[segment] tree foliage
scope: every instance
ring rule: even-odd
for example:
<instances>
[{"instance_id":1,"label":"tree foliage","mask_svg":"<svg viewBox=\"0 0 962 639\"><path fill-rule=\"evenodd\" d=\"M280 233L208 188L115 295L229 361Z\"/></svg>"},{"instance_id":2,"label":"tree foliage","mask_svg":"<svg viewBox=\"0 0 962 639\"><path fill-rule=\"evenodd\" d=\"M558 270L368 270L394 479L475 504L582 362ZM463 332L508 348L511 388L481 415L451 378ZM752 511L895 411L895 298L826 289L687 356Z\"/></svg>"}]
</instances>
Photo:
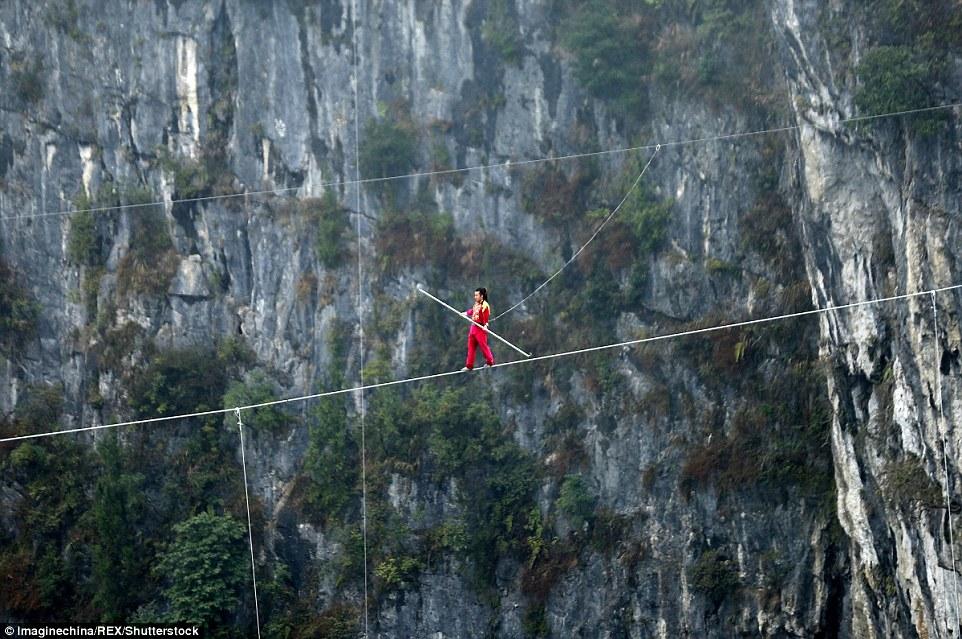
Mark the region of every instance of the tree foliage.
<instances>
[{"instance_id":1,"label":"tree foliage","mask_svg":"<svg viewBox=\"0 0 962 639\"><path fill-rule=\"evenodd\" d=\"M101 612L101 619L106 622L122 621L140 604L141 586L147 571L143 549L143 539L139 533L146 504L143 492L144 476L126 469L123 459L123 452L115 436L108 436L98 448L102 472L95 487L92 513L96 532L93 554L92 574L94 586L93 602Z\"/></svg>"},{"instance_id":2,"label":"tree foliage","mask_svg":"<svg viewBox=\"0 0 962 639\"><path fill-rule=\"evenodd\" d=\"M243 541L246 536L244 526L228 515L218 515L208 511L196 515L174 527L175 539L161 556L156 572L169 582L163 593L169 606L168 618L172 621L201 624L207 627L225 622L229 615L237 611L241 598L241 589L249 579L249 561Z\"/></svg>"}]
</instances>

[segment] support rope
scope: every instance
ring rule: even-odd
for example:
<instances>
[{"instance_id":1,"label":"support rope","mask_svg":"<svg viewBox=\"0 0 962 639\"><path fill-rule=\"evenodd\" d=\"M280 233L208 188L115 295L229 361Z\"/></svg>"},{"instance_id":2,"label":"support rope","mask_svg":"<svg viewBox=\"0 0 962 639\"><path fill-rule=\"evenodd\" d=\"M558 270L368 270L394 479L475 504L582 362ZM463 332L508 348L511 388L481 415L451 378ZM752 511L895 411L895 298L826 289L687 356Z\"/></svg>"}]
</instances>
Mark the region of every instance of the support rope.
<instances>
[{"instance_id":1,"label":"support rope","mask_svg":"<svg viewBox=\"0 0 962 639\"><path fill-rule=\"evenodd\" d=\"M617 213L624 204L635 189L650 166L657 152L661 149L661 144L655 146L655 151L649 159L647 163L619 203L601 223L583 246L576 251L561 267L546 280L521 300L489 321L494 321L512 311L538 292L555 278L581 254L607 224Z\"/></svg>"},{"instance_id":2,"label":"support rope","mask_svg":"<svg viewBox=\"0 0 962 639\"><path fill-rule=\"evenodd\" d=\"M354 185L355 197L355 213L357 217L357 262L358 296L357 300L358 328L359 389L357 393L357 403L359 411L361 438L362 519L363 571L364 627L364 638L369 637L368 566L368 520L366 478L366 440L364 390L364 336L363 313L362 228L361 202L360 191L361 187L359 145L359 120L358 77L357 12L357 0L352 0L352 12L351 16L353 59L352 80L354 103L354 129L355 175Z\"/></svg>"},{"instance_id":3,"label":"support rope","mask_svg":"<svg viewBox=\"0 0 962 639\"><path fill-rule=\"evenodd\" d=\"M260 626L255 564L255 556L253 543L248 484L243 426L240 408L234 408L238 425L242 458L245 498L246 507L251 561L251 568L255 609L255 616L257 628L257 637L260 639L261 635Z\"/></svg>"}]
</instances>

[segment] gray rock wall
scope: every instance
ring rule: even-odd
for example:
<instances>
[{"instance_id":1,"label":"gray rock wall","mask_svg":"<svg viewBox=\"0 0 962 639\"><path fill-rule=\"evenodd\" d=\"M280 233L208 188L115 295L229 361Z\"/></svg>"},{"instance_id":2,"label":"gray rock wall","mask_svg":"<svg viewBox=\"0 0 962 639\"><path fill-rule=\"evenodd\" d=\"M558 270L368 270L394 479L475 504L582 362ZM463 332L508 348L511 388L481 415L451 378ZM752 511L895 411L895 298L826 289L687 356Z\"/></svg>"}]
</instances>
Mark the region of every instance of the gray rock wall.
<instances>
[{"instance_id":1,"label":"gray rock wall","mask_svg":"<svg viewBox=\"0 0 962 639\"><path fill-rule=\"evenodd\" d=\"M439 143L455 166L475 166L792 124L795 131L735 142L717 141L661 149L645 179L651 193L674 202L666 244L651 260L639 309L621 314L610 342L785 311L793 284L820 307L955 284L960 143L953 120L935 140L914 138L896 125L856 132L838 122L854 113L850 88L826 51L814 3L777 0L766 8L777 49L771 74L782 98L774 119L684 94L651 89L651 119L635 129L580 87L555 33L557 14L550 3L509 3L524 49L517 63L504 61L482 37L486 2L358 2L357 60L352 53L351 4L237 1L76 4L77 12L54 20L52 7L15 1L0 7L3 71L0 75L0 216L0 248L42 308L36 335L0 365L0 412L9 413L29 384L62 384L67 402L65 428L125 418L124 386L89 362L104 335L84 327L136 325L151 342L164 347L206 346L229 334L242 337L289 395L314 392L333 363L328 337L338 324L368 327L386 294L408 302L396 342L405 345L435 338L420 330L415 283L425 280L429 266L406 268L394 277L380 275L375 229L390 207L372 187L363 188L355 211L356 127L399 112L418 132L417 169L429 169ZM495 373L475 382L502 399L497 410L518 443L547 468L556 460L547 425L568 402L580 410L574 433L584 457L579 468L596 503L625 526L618 540L599 550L559 520L558 537L576 540L540 604L550 636L650 637L807 636L949 637L957 623L945 508L898 508L885 493L886 472L911 453L941 486L945 436L952 496L958 474L959 340L957 292L938 295L939 331L935 333L929 296L834 313L793 324L776 339L763 332L743 334L753 359L720 371L674 343L606 355L623 386L609 394L576 365L523 379ZM711 480L685 484L693 453L736 438L738 417L787 366L818 361L831 413L825 453L836 491L829 508L802 483L763 487ZM370 623L380 637L524 636L532 595L514 558L502 560L494 599L473 590L463 558L448 557L400 591L375 593ZM558 228L526 211L521 192L533 165L472 170L457 179L410 178L399 182L400 200L424 194L452 218L456 234L512 246L548 275L562 263L582 229ZM341 596L359 602L361 593L339 588L325 568L343 549L325 531L297 519L287 501L307 446L307 433L295 428L278 436L253 436L248 451L253 492L263 505L267 534L260 559L298 551L300 563L317 566L317 610ZM71 216L53 215L107 183L139 183L164 204L143 209L98 212L109 248L93 314L79 292L92 270L68 260ZM118 272L131 251L134 216L160 212L176 255L163 294L119 293ZM386 498L412 529L459 511L458 500L473 487L399 476ZM762 170L770 172L789 211L781 250L796 253L783 270L747 243ZM316 230L289 198L319 198L329 191L351 212L342 265L326 267L314 252ZM721 552L739 584L717 601L691 580L697 561L711 551ZM32 102L15 93L15 67L35 63L43 96ZM177 172L220 161L227 171L188 194ZM552 513L559 482L546 472L537 501L544 514ZM519 282L495 282L501 309L527 292ZM597 158L602 177L624 171L627 153ZM357 309L357 248L352 233L360 216L363 308ZM394 376L409 374L407 349L391 355ZM718 348L727 359L730 347L708 340L689 348ZM728 465L730 477L753 460L735 457ZM356 352L344 378L357 380ZM134 351L124 365L144 365ZM461 365L442 360L436 371ZM105 400L91 403L91 387Z\"/></svg>"}]
</instances>

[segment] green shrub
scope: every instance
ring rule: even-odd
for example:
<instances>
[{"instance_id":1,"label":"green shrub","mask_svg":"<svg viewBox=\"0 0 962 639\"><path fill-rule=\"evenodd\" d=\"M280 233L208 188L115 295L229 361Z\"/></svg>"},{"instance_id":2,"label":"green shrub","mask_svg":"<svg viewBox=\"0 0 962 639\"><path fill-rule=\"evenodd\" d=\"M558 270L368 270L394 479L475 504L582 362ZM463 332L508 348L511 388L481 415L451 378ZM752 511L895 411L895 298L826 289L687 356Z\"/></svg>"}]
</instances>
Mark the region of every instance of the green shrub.
<instances>
[{"instance_id":1,"label":"green shrub","mask_svg":"<svg viewBox=\"0 0 962 639\"><path fill-rule=\"evenodd\" d=\"M550 626L547 618L545 605L542 601L529 606L525 610L522 619L522 629L527 637L533 637L535 638L546 637L550 635Z\"/></svg>"},{"instance_id":2,"label":"green shrub","mask_svg":"<svg viewBox=\"0 0 962 639\"><path fill-rule=\"evenodd\" d=\"M67 257L72 263L81 265L94 266L101 264L103 260L94 215L89 211L80 211L71 216L67 246Z\"/></svg>"},{"instance_id":3,"label":"green shrub","mask_svg":"<svg viewBox=\"0 0 962 639\"><path fill-rule=\"evenodd\" d=\"M176 156L166 149L162 149L158 154L160 164L163 170L171 176L174 188L174 199L192 199L209 195L213 177L206 161L206 156L199 159Z\"/></svg>"},{"instance_id":4,"label":"green shrub","mask_svg":"<svg viewBox=\"0 0 962 639\"><path fill-rule=\"evenodd\" d=\"M132 534L142 522L146 505L143 489L144 478L142 474L130 472L123 462L122 451L115 434L106 437L98 448L102 471L95 487L92 512L96 534L92 558L93 602L101 612L101 621L116 622L126 619L142 601L142 583L148 572L143 549L136 534Z\"/></svg>"},{"instance_id":5,"label":"green shrub","mask_svg":"<svg viewBox=\"0 0 962 639\"><path fill-rule=\"evenodd\" d=\"M623 114L631 114L637 117L639 111L645 104L644 76L649 62L649 52L646 43L651 40L638 24L613 10L609 4L594 0L582 4L579 9L564 22L562 29L562 43L574 56L574 71L576 77L592 96L610 102Z\"/></svg>"},{"instance_id":6,"label":"green shrub","mask_svg":"<svg viewBox=\"0 0 962 639\"><path fill-rule=\"evenodd\" d=\"M375 240L376 250L379 257L381 272L394 275L407 267L420 267L434 265L442 269L456 265L459 257L459 243L455 234L453 219L448 213L416 212L394 212L383 215L378 221Z\"/></svg>"},{"instance_id":7,"label":"green shrub","mask_svg":"<svg viewBox=\"0 0 962 639\"><path fill-rule=\"evenodd\" d=\"M348 210L339 205L334 191L329 190L320 198L312 198L303 201L302 206L308 212L315 227L316 236L315 251L320 263L329 268L335 268L343 261L345 250L344 235L349 226Z\"/></svg>"},{"instance_id":8,"label":"green shrub","mask_svg":"<svg viewBox=\"0 0 962 639\"><path fill-rule=\"evenodd\" d=\"M399 557L389 556L381 560L375 568L375 575L382 581L382 586L388 589L397 589L403 586L404 583L412 581L415 577L421 566L417 558L408 556Z\"/></svg>"},{"instance_id":9,"label":"green shrub","mask_svg":"<svg viewBox=\"0 0 962 639\"><path fill-rule=\"evenodd\" d=\"M206 627L228 621L239 605L242 591L249 581L249 557L244 542L247 536L244 526L230 516L204 512L174 526L175 539L162 555L155 572L169 582L163 593L169 604L169 621L200 624Z\"/></svg>"},{"instance_id":10,"label":"green shrub","mask_svg":"<svg viewBox=\"0 0 962 639\"><path fill-rule=\"evenodd\" d=\"M345 604L336 604L322 613L315 622L311 623L296 637L322 637L326 639L356 639L359 635L359 620L362 616L362 612L358 608Z\"/></svg>"},{"instance_id":11,"label":"green shrub","mask_svg":"<svg viewBox=\"0 0 962 639\"><path fill-rule=\"evenodd\" d=\"M879 46L867 52L857 67L859 85L855 95L855 103L861 115L870 115L895 112L927 107L936 104L934 90L937 77L930 60L926 60L909 46ZM936 132L938 123L945 117L942 113L914 114L910 120L913 130L924 134Z\"/></svg>"},{"instance_id":12,"label":"green shrub","mask_svg":"<svg viewBox=\"0 0 962 639\"><path fill-rule=\"evenodd\" d=\"M873 24L875 35L881 43L891 45L918 45L934 56L940 57L947 51L958 51L962 44L962 12L955 0L874 0L866 4L866 12Z\"/></svg>"},{"instance_id":13,"label":"green shrub","mask_svg":"<svg viewBox=\"0 0 962 639\"><path fill-rule=\"evenodd\" d=\"M926 473L921 459L913 455L907 455L905 459L887 463L883 473L883 482L884 494L890 503L906 511L916 504L926 508L936 508L944 505L944 495L939 484Z\"/></svg>"},{"instance_id":14,"label":"green shrub","mask_svg":"<svg viewBox=\"0 0 962 639\"><path fill-rule=\"evenodd\" d=\"M482 39L490 46L497 51L505 62L517 65L521 64L523 53L523 44L513 3L509 0L491 0L488 4L488 12L481 29Z\"/></svg>"},{"instance_id":15,"label":"green shrub","mask_svg":"<svg viewBox=\"0 0 962 639\"><path fill-rule=\"evenodd\" d=\"M15 349L20 350L23 346L23 342L34 335L41 308L39 304L32 300L28 292L20 283L19 278L15 271L0 257L0 351L9 354Z\"/></svg>"},{"instance_id":16,"label":"green shrub","mask_svg":"<svg viewBox=\"0 0 962 639\"><path fill-rule=\"evenodd\" d=\"M317 407L312 411L308 423L309 444L304 458L303 472L306 477L305 502L310 520L322 522L343 517L348 506L357 496L357 488L360 478L358 464L359 454L354 436L348 425L346 399L340 395L319 400Z\"/></svg>"},{"instance_id":17,"label":"green shrub","mask_svg":"<svg viewBox=\"0 0 962 639\"><path fill-rule=\"evenodd\" d=\"M359 148L359 160L362 179L384 178L410 173L416 164L417 139L413 124L406 122L396 123L385 120L379 121L371 120L365 129ZM393 182L374 183L382 191Z\"/></svg>"},{"instance_id":18,"label":"green shrub","mask_svg":"<svg viewBox=\"0 0 962 639\"><path fill-rule=\"evenodd\" d=\"M625 224L630 228L635 239L636 254L639 258L648 256L656 252L661 248L668 237L668 229L674 203L670 201L658 201L640 185L628 197L618 215L623 219Z\"/></svg>"},{"instance_id":19,"label":"green shrub","mask_svg":"<svg viewBox=\"0 0 962 639\"><path fill-rule=\"evenodd\" d=\"M9 446L0 452L0 472L22 497L18 506L5 514L12 522L0 545L0 598L11 614L26 621L48 619L65 614L65 610L75 610L74 602L84 598L83 585L89 577L88 567L84 565L85 553L77 548L78 539L87 539L86 514L90 508L89 486L94 482L94 464L87 448L71 437L57 437L23 442L11 451ZM62 389L56 386L28 386L15 407L11 432L16 435L58 429L63 404Z\"/></svg>"},{"instance_id":20,"label":"green shrub","mask_svg":"<svg viewBox=\"0 0 962 639\"><path fill-rule=\"evenodd\" d=\"M595 499L589 493L581 475L568 475L563 480L557 501L558 508L569 520L574 528L578 530L593 517Z\"/></svg>"},{"instance_id":21,"label":"green shrub","mask_svg":"<svg viewBox=\"0 0 962 639\"><path fill-rule=\"evenodd\" d=\"M156 296L162 295L166 293L177 270L179 259L174 249L163 212L155 207L149 207L131 212L129 217L130 225L130 245L128 253L119 261L117 271L118 293L123 296L132 293L139 293Z\"/></svg>"},{"instance_id":22,"label":"green shrub","mask_svg":"<svg viewBox=\"0 0 962 639\"><path fill-rule=\"evenodd\" d=\"M718 550L711 549L703 552L689 569L688 575L691 583L692 589L706 596L715 607L736 591L740 584L737 567L735 563L724 553Z\"/></svg>"},{"instance_id":23,"label":"green shrub","mask_svg":"<svg viewBox=\"0 0 962 639\"><path fill-rule=\"evenodd\" d=\"M277 388L275 384L263 370L256 370L247 374L244 380L235 380L229 384L223 398L223 408L230 409L242 406L270 402L278 399ZM292 418L276 405L247 410L242 412L242 418L244 425L258 431L269 432L277 432L284 428L291 422ZM228 413L228 420L236 426L236 415Z\"/></svg>"},{"instance_id":24,"label":"green shrub","mask_svg":"<svg viewBox=\"0 0 962 639\"><path fill-rule=\"evenodd\" d=\"M43 63L38 59L31 62L15 58L10 65L11 72L10 77L14 93L18 96L23 103L28 106L34 106L42 100L45 94L44 69Z\"/></svg>"},{"instance_id":25,"label":"green shrub","mask_svg":"<svg viewBox=\"0 0 962 639\"><path fill-rule=\"evenodd\" d=\"M168 350L157 356L144 368L133 373L128 382L130 405L140 417L150 417L215 410L222 407L226 376L223 365L212 351L198 348Z\"/></svg>"}]
</instances>

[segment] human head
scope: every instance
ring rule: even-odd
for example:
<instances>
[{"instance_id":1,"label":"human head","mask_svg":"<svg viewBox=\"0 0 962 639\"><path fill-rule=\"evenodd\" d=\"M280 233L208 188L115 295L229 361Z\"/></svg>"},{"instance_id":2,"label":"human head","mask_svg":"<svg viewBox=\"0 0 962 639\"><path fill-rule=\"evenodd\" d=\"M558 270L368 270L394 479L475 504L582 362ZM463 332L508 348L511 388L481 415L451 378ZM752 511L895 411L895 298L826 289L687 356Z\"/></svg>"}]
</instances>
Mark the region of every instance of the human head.
<instances>
[{"instance_id":1,"label":"human head","mask_svg":"<svg viewBox=\"0 0 962 639\"><path fill-rule=\"evenodd\" d=\"M482 287L478 287L480 288L475 289L475 300L478 302L483 301L487 302L488 298L486 288ZM480 299L477 297L480 296Z\"/></svg>"}]
</instances>

